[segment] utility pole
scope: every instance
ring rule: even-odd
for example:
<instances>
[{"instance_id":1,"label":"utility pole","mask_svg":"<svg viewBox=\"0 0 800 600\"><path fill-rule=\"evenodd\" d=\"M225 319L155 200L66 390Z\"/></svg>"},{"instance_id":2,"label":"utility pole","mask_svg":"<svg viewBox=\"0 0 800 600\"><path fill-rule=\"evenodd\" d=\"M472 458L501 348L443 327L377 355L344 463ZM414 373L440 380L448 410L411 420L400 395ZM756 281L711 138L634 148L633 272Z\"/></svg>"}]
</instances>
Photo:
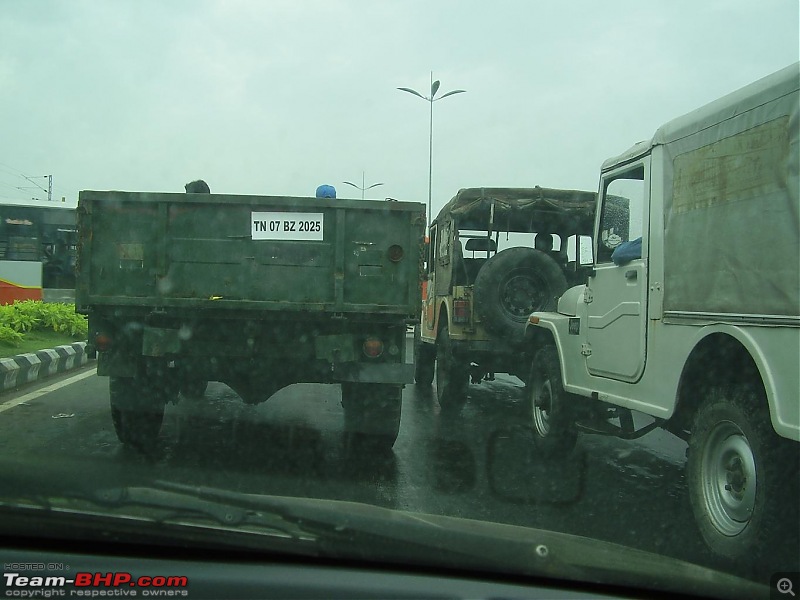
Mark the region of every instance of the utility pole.
<instances>
[{"instance_id":1,"label":"utility pole","mask_svg":"<svg viewBox=\"0 0 800 600\"><path fill-rule=\"evenodd\" d=\"M22 177L34 185L35 187L44 192L47 192L47 200L52 202L52 185L53 175L37 176L35 178L40 178L44 177L48 178L48 189L46 190L40 185L32 178L22 174L21 177ZM29 188L18 187L17 189L23 190L24 189L33 189ZM37 198L32 198L32 200L37 200Z\"/></svg>"}]
</instances>

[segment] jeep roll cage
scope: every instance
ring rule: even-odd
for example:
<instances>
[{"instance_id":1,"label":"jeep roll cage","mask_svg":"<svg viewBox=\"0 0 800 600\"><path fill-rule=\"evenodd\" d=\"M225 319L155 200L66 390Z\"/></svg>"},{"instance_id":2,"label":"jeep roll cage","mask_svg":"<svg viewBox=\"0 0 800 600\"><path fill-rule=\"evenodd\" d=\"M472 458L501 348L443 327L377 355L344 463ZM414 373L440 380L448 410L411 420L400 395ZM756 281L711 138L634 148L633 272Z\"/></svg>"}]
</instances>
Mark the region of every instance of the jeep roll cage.
<instances>
[{"instance_id":1,"label":"jeep roll cage","mask_svg":"<svg viewBox=\"0 0 800 600\"><path fill-rule=\"evenodd\" d=\"M432 224L450 220L455 221L457 229L487 231L487 237L491 237L494 232L540 232L557 233L563 238L575 234L590 234L593 228L596 202L596 194L592 192L543 188L538 186L532 188L462 188L441 210Z\"/></svg>"}]
</instances>

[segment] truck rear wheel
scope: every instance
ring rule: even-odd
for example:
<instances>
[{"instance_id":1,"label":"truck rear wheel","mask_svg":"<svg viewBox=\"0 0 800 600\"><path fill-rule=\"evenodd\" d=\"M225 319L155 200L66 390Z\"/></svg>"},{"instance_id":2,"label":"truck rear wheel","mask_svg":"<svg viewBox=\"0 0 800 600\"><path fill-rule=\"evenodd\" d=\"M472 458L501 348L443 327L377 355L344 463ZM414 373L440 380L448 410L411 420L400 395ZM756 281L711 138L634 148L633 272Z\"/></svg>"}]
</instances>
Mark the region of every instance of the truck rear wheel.
<instances>
[{"instance_id":1,"label":"truck rear wheel","mask_svg":"<svg viewBox=\"0 0 800 600\"><path fill-rule=\"evenodd\" d=\"M111 415L116 434L120 442L137 450L146 451L152 448L156 441L162 425L165 407L165 403L155 394L150 394L148 388L140 378L112 377L109 384Z\"/></svg>"},{"instance_id":2,"label":"truck rear wheel","mask_svg":"<svg viewBox=\"0 0 800 600\"><path fill-rule=\"evenodd\" d=\"M436 350L434 345L422 342L420 332L420 324L415 327L415 335L414 339L415 343L415 383L421 386L431 386L434 377L435 369Z\"/></svg>"},{"instance_id":3,"label":"truck rear wheel","mask_svg":"<svg viewBox=\"0 0 800 600\"><path fill-rule=\"evenodd\" d=\"M445 325L437 334L436 351L436 377L437 399L442 409L449 411L459 411L467 401L467 388L469 381L469 373L468 366L461 361L454 355L447 327Z\"/></svg>"},{"instance_id":4,"label":"truck rear wheel","mask_svg":"<svg viewBox=\"0 0 800 600\"><path fill-rule=\"evenodd\" d=\"M798 526L798 444L777 436L772 428L765 400L752 386L721 386L710 391L708 399L696 412L689 444L688 471L689 496L698 528L708 547L717 554L730 559L748 559L765 550L773 552L786 537L785 531L796 531Z\"/></svg>"},{"instance_id":5,"label":"truck rear wheel","mask_svg":"<svg viewBox=\"0 0 800 600\"><path fill-rule=\"evenodd\" d=\"M575 403L571 401L571 396L563 388L558 355L554 346L546 345L535 353L525 391L531 412L531 422L537 449L545 456L555 456L567 454L574 448L577 440L577 430L574 423L575 419L574 413Z\"/></svg>"},{"instance_id":6,"label":"truck rear wheel","mask_svg":"<svg viewBox=\"0 0 800 600\"><path fill-rule=\"evenodd\" d=\"M344 416L345 434L349 444L385 452L390 451L399 433L402 403L402 386L393 384L353 383L341 383Z\"/></svg>"},{"instance_id":7,"label":"truck rear wheel","mask_svg":"<svg viewBox=\"0 0 800 600\"><path fill-rule=\"evenodd\" d=\"M181 395L187 398L201 398L204 396L208 386L209 381L199 380L187 380L182 383L180 390Z\"/></svg>"}]
</instances>

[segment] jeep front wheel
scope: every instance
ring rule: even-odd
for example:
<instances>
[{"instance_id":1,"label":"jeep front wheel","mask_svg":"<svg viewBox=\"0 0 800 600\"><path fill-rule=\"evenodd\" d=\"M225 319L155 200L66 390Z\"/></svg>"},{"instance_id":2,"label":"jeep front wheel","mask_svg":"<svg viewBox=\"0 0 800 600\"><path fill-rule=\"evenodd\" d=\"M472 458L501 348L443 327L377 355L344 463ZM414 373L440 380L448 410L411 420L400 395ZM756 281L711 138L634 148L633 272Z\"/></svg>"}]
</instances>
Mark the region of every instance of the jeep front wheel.
<instances>
[{"instance_id":1,"label":"jeep front wheel","mask_svg":"<svg viewBox=\"0 0 800 600\"><path fill-rule=\"evenodd\" d=\"M554 346L548 345L539 349L535 354L525 390L526 397L529 404L531 421L536 447L544 456L554 456L568 454L574 447L577 440L577 430L574 423L575 404L571 396L563 389L558 355Z\"/></svg>"},{"instance_id":2,"label":"jeep front wheel","mask_svg":"<svg viewBox=\"0 0 800 600\"><path fill-rule=\"evenodd\" d=\"M797 444L778 436L772 428L765 399L750 386L720 386L709 391L707 401L697 410L692 428L687 468L690 500L697 525L708 547L717 554L732 559L743 559L776 547L785 536L785 531L796 530L798 525L797 482L798 460Z\"/></svg>"}]
</instances>

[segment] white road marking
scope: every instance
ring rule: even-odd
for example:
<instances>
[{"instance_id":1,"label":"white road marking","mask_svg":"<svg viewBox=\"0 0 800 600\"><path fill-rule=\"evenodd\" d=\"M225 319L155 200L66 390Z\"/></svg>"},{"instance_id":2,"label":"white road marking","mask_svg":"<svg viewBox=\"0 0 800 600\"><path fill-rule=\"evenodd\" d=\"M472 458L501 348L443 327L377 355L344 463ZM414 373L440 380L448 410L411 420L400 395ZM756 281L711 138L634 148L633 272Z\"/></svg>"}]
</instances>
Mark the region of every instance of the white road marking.
<instances>
[{"instance_id":1,"label":"white road marking","mask_svg":"<svg viewBox=\"0 0 800 600\"><path fill-rule=\"evenodd\" d=\"M28 401L47 394L86 378L96 374L96 368L79 374L51 385L39 389L35 391L6 402L0 405L0 413L15 407Z\"/></svg>"}]
</instances>

